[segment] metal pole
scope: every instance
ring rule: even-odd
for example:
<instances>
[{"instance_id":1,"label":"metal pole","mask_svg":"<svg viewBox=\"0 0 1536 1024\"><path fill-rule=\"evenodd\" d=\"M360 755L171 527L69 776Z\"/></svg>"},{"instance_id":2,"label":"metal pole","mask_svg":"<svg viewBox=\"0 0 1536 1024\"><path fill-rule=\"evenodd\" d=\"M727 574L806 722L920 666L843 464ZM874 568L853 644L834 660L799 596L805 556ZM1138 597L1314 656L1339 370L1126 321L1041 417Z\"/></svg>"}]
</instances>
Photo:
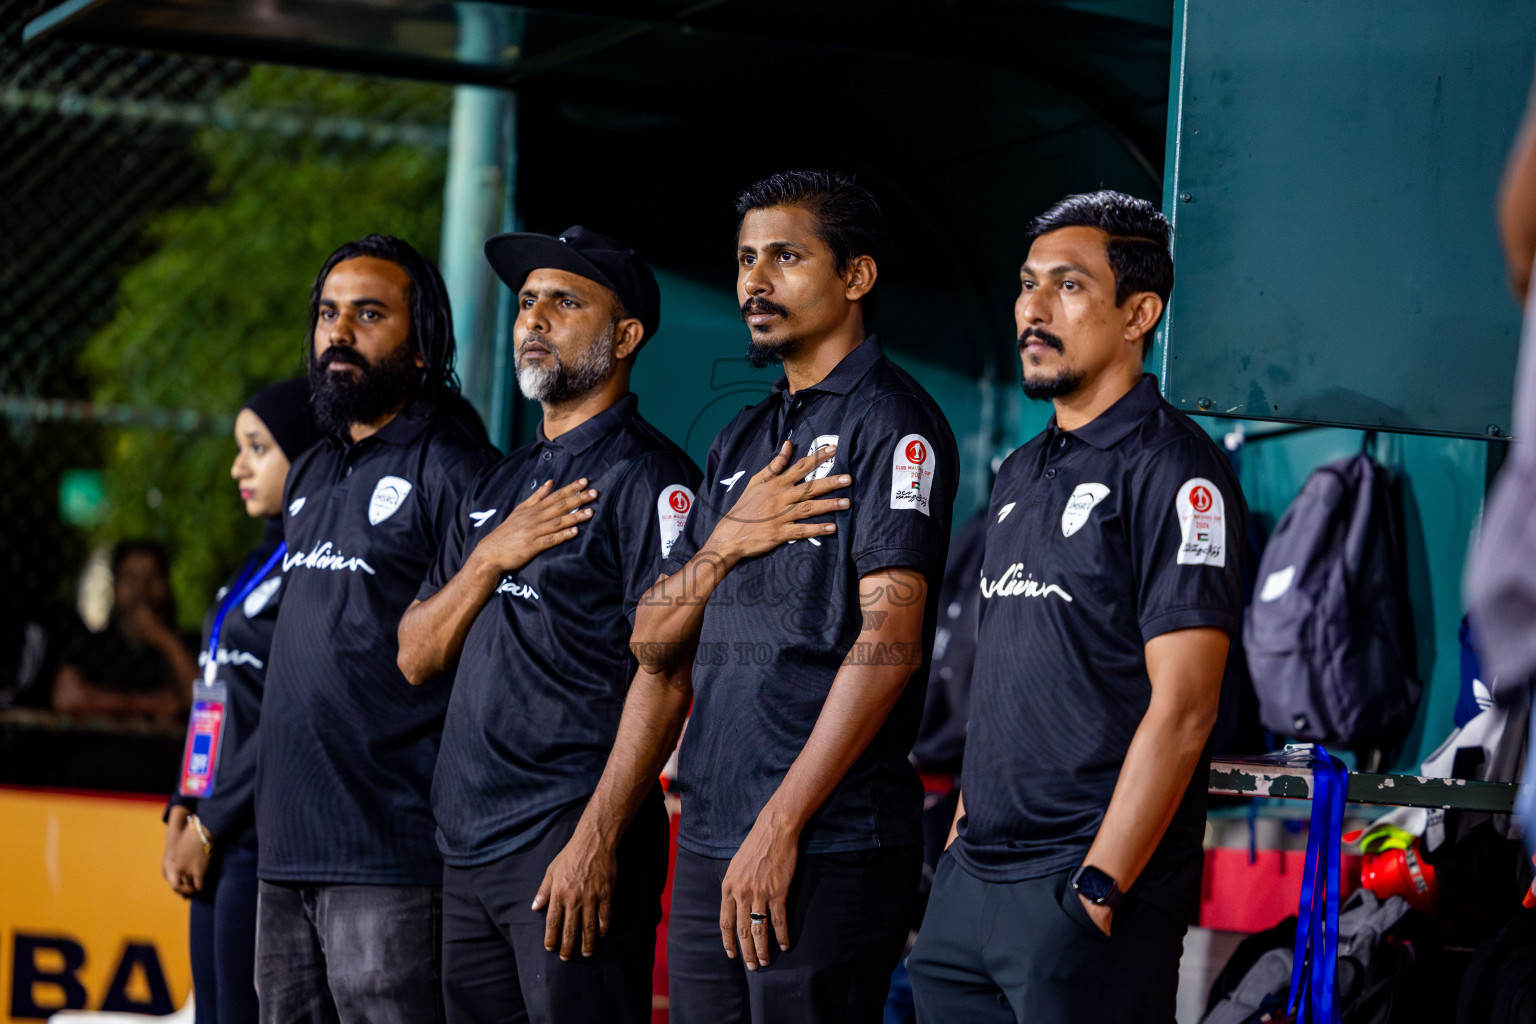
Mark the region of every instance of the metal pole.
<instances>
[{"instance_id":1,"label":"metal pole","mask_svg":"<svg viewBox=\"0 0 1536 1024\"><path fill-rule=\"evenodd\" d=\"M458 371L465 396L490 424L494 383L493 329L496 321L493 276L483 256L483 241L497 230L503 219L502 205L507 192L502 176L510 141L504 133L509 95L503 90L479 86L460 86L455 89L445 189L440 264L453 309ZM487 66L501 63L513 32L508 9L494 4L459 3L459 60Z\"/></svg>"}]
</instances>

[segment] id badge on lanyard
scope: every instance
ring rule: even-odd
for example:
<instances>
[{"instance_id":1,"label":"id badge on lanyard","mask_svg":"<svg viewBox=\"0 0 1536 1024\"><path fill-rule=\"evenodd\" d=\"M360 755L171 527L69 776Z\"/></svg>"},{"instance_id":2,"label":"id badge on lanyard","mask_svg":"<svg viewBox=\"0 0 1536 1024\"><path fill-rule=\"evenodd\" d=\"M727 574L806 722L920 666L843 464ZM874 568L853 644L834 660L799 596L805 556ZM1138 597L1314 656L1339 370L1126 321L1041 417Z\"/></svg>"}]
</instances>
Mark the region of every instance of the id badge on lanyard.
<instances>
[{"instance_id":1,"label":"id badge on lanyard","mask_svg":"<svg viewBox=\"0 0 1536 1024\"><path fill-rule=\"evenodd\" d=\"M182 796L197 798L210 796L213 791L229 707L227 686L217 678L219 641L225 619L231 610L246 597L283 557L287 546L281 543L265 563L233 586L216 613L211 630L203 676L195 684L180 776L179 791Z\"/></svg>"},{"instance_id":2,"label":"id badge on lanyard","mask_svg":"<svg viewBox=\"0 0 1536 1024\"><path fill-rule=\"evenodd\" d=\"M195 685L180 778L179 790L182 796L198 798L211 796L227 719L228 697L226 685L217 681L209 682L206 677Z\"/></svg>"}]
</instances>

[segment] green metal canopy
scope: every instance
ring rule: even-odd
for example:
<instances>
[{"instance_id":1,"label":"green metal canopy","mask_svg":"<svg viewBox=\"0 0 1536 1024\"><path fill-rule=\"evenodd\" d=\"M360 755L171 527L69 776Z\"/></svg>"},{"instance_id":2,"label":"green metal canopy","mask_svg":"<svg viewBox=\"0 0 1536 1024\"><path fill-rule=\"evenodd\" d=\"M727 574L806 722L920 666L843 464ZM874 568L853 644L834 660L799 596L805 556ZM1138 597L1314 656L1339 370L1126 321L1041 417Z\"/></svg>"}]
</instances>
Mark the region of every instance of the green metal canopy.
<instances>
[{"instance_id":1,"label":"green metal canopy","mask_svg":"<svg viewBox=\"0 0 1536 1024\"><path fill-rule=\"evenodd\" d=\"M731 0L502 4L321 0L68 0L30 21L25 35L508 88L517 90L517 204L524 227L555 232L579 220L637 244L658 267L730 293L734 193L763 174L797 165L854 169L881 197L888 215L888 243L881 257L881 333L891 348L974 377L1008 369L1022 230L1031 216L1065 193L1103 186L1160 200L1173 6L1166 0L1053 0L1038 2L787 0L767 7Z\"/></svg>"}]
</instances>

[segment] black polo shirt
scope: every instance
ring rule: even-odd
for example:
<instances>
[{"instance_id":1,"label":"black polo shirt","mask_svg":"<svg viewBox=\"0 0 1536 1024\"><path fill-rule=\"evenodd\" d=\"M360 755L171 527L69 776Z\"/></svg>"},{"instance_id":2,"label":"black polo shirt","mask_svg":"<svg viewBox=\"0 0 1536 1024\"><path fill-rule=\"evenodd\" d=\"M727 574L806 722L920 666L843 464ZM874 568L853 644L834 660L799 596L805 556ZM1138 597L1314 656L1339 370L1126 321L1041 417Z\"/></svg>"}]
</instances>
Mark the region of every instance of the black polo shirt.
<instances>
[{"instance_id":1,"label":"black polo shirt","mask_svg":"<svg viewBox=\"0 0 1536 1024\"><path fill-rule=\"evenodd\" d=\"M459 416L445 412L397 416L375 434L353 445L331 437L296 459L285 482L285 600L275 631L262 715L256 806L260 842L259 877L271 881L439 886L442 867L433 839L429 788L452 681L449 675L412 688L397 668L397 628L458 511L461 498L475 476L496 454Z\"/></svg>"},{"instance_id":2,"label":"black polo shirt","mask_svg":"<svg viewBox=\"0 0 1536 1024\"><path fill-rule=\"evenodd\" d=\"M593 793L612 747L628 688L637 666L628 648L637 602L659 575L661 560L681 532L701 474L686 454L638 415L635 395L630 395L554 440L539 439L483 471L471 489L417 595L423 601L438 592L465 563L480 540L494 531L521 501L548 480L558 488L585 476L598 493L593 515L572 539L541 553L519 570L508 572L471 627L460 658L432 790L438 845L447 864L464 868L486 863L538 841L562 811Z\"/></svg>"},{"instance_id":3,"label":"black polo shirt","mask_svg":"<svg viewBox=\"0 0 1536 1024\"><path fill-rule=\"evenodd\" d=\"M802 851L824 853L921 843L921 784L908 759L920 717L957 481L957 449L943 412L915 380L885 357L873 335L846 356L821 382L791 395L782 376L766 400L741 412L713 441L698 502L663 571L675 574L704 543L744 489L743 481L766 466L786 439L793 442L797 460L815 448L836 444L838 453L817 472L851 474L851 508L805 521L838 523L835 535L789 543L738 564L713 592L705 611L693 676L695 707L678 757L683 808L679 843L699 856L732 857L808 739L838 670L853 649L863 624L858 595L859 578L882 569L904 567L921 571L929 581L922 639L923 660L876 736L802 832ZM855 655L870 658L900 657L902 653L862 647Z\"/></svg>"},{"instance_id":4,"label":"black polo shirt","mask_svg":"<svg viewBox=\"0 0 1536 1024\"><path fill-rule=\"evenodd\" d=\"M985 881L1008 882L1041 876L1080 864L1099 827L1133 736L1149 704L1151 689L1144 656L1144 644L1164 632L1211 626L1236 634L1241 616L1242 553L1248 512L1228 459L1199 427L1163 400L1149 374L1115 405L1076 431L1063 432L1054 423L1007 458L994 485L980 582L982 605L962 787L966 812L951 850L965 870ZM1208 750L1159 846L1133 890L1182 917L1192 914L1199 896Z\"/></svg>"}]
</instances>

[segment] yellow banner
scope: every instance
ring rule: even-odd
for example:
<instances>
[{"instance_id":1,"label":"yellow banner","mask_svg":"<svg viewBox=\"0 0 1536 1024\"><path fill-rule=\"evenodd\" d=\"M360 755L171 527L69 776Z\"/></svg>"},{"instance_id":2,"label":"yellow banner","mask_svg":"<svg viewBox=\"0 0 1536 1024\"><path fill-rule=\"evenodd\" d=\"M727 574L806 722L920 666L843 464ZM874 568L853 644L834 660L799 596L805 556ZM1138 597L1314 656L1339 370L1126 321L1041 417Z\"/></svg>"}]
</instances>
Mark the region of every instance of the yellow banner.
<instances>
[{"instance_id":1,"label":"yellow banner","mask_svg":"<svg viewBox=\"0 0 1536 1024\"><path fill-rule=\"evenodd\" d=\"M191 987L187 931L188 903L170 890L159 874L165 830L160 820L164 800L146 797L67 793L0 787L0 1022L33 1022L64 1008L165 1014L182 1006Z\"/></svg>"}]
</instances>

